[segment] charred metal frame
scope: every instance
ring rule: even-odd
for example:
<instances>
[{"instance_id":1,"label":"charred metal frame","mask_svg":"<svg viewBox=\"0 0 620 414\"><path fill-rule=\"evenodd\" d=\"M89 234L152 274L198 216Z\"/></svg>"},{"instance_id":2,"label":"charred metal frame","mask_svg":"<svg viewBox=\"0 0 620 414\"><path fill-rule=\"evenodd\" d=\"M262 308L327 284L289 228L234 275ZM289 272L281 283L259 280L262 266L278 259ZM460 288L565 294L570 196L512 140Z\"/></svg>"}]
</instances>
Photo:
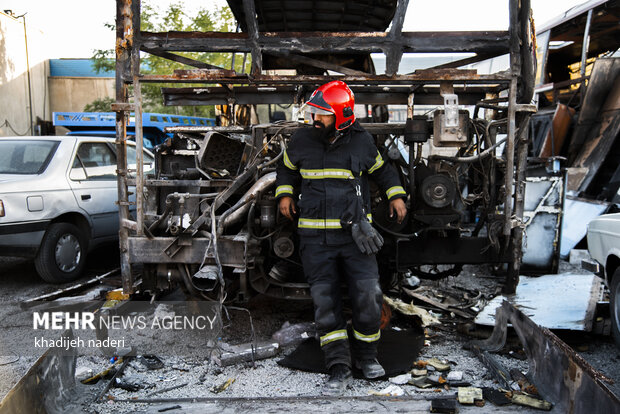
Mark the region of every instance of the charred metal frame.
<instances>
[{"instance_id":1,"label":"charred metal frame","mask_svg":"<svg viewBox=\"0 0 620 414\"><path fill-rule=\"evenodd\" d=\"M415 104L440 104L440 90L452 90L460 96L463 104L480 101L486 92L508 91L508 117L506 154L507 172L504 185L506 189L516 188L505 193L503 235L511 239L510 246L521 246L525 173L528 137L526 127L516 134L518 121L525 125L531 111L529 88L533 89L532 56L526 52L530 26L530 0L508 0L510 18L508 31L450 32L401 32L409 0L399 0L389 32L259 32L253 0L242 0L248 33L188 32L151 33L140 31L140 0L117 0L116 37L116 122L118 156L117 160L121 264L124 292L131 293L136 289L131 267L132 259L140 255L138 240L145 239L144 196L145 182L142 169L142 83L170 83L201 84L200 88L165 89L166 104L217 104L271 102L296 102L301 95L328 81L333 80L334 76L312 75L291 76L262 74L263 55L278 55L318 67L344 73L337 77L350 85L362 103L411 103L410 98L415 93ZM374 75L298 55L312 53L384 53L386 57L386 74ZM465 52L477 53L474 57L404 75L396 74L403 53L420 52ZM213 66L175 54L175 52L219 52L252 53L252 71L247 74ZM177 70L171 75L148 75L140 73L140 52L145 52L195 67L191 70ZM510 70L489 75L479 75L476 71L452 69L459 66L506 54L510 53ZM127 141L126 127L130 110L135 112L135 133L138 157L134 180L129 180L126 155ZM514 291L517 283L521 258L521 248L514 248L505 255L510 264L506 292ZM129 207L130 184L136 187L136 218L130 217ZM390 124L389 128L403 131L404 125ZM133 103L129 99L129 86L133 86Z\"/></svg>"},{"instance_id":2,"label":"charred metal frame","mask_svg":"<svg viewBox=\"0 0 620 414\"><path fill-rule=\"evenodd\" d=\"M487 339L471 343L473 350L484 359L489 360L487 352L497 352L505 345L508 331L508 322L512 325L524 348L528 360L529 370L525 377L536 386L541 396L554 404L557 411L571 414L588 413L606 414L620 410L620 400L604 383L610 381L596 370L576 352L549 330L539 326L509 302L505 301L497 310L495 318L495 326L491 336ZM505 372L499 375L506 381L510 381L510 375Z\"/></svg>"}]
</instances>

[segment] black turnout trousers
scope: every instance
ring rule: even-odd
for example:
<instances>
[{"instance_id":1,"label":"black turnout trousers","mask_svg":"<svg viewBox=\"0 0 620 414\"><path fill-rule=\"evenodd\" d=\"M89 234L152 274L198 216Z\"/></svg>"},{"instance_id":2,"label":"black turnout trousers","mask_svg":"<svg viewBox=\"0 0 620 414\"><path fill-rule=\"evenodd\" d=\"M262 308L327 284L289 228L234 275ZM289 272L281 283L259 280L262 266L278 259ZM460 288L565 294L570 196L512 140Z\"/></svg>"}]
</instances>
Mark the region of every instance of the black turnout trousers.
<instances>
[{"instance_id":1,"label":"black turnout trousers","mask_svg":"<svg viewBox=\"0 0 620 414\"><path fill-rule=\"evenodd\" d=\"M378 341L380 337L380 323L382 300L382 293L379 283L378 267L375 256L362 254L354 242L338 245L305 243L302 237L301 244L301 256L305 275L310 285L315 309L315 321L321 341L321 346L325 356L325 362L328 369L335 364L345 364L350 367L351 361L347 328L347 322L343 316L343 303L341 295L342 282L346 282L353 313L352 330L353 336L351 344L354 348L354 353L359 360L376 358Z\"/></svg>"}]
</instances>

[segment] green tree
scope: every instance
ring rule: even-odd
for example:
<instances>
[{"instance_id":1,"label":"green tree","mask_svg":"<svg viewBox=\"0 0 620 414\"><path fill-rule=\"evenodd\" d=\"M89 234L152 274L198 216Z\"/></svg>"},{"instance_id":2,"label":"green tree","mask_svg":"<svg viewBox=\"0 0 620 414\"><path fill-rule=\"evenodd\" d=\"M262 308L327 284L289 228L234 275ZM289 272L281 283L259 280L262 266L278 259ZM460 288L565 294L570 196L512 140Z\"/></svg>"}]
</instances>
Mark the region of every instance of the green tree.
<instances>
[{"instance_id":1,"label":"green tree","mask_svg":"<svg viewBox=\"0 0 620 414\"><path fill-rule=\"evenodd\" d=\"M142 4L141 15L141 30L152 32L183 31L212 31L229 32L234 31L235 20L230 9L226 6L212 8L212 10L200 9L194 15L189 16L185 13L183 3L178 2L168 6L164 13L147 4ZM203 116L214 117L214 106L198 106L168 107L164 106L161 91L161 87L178 87L178 84L142 84L143 110L147 112L173 113L181 115ZM141 59L141 73L150 74L172 74L175 69L195 69L180 63L148 54L142 54ZM232 53L186 53L178 52L177 54L224 68L231 68L232 60ZM115 69L114 56L114 49L108 50L95 50L93 57L93 68L98 72ZM242 60L239 56L235 61L235 70L242 72ZM115 30L115 25L105 24L108 28ZM249 56L246 68L250 67Z\"/></svg>"},{"instance_id":2,"label":"green tree","mask_svg":"<svg viewBox=\"0 0 620 414\"><path fill-rule=\"evenodd\" d=\"M84 112L112 112L111 106L116 100L110 97L105 97L100 99L97 99L88 104L84 108Z\"/></svg>"}]
</instances>

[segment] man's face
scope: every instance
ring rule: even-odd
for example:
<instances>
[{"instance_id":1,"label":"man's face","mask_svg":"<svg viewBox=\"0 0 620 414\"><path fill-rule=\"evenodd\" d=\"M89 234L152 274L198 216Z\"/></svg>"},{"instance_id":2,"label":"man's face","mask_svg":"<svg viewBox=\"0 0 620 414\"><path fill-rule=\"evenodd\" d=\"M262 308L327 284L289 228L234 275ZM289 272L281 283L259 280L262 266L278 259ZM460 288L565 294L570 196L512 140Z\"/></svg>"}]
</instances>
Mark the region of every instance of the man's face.
<instances>
[{"instance_id":1,"label":"man's face","mask_svg":"<svg viewBox=\"0 0 620 414\"><path fill-rule=\"evenodd\" d=\"M330 129L328 128L335 124L335 116L331 114L330 115L318 114L314 114L314 121L313 126L316 128L323 128Z\"/></svg>"}]
</instances>

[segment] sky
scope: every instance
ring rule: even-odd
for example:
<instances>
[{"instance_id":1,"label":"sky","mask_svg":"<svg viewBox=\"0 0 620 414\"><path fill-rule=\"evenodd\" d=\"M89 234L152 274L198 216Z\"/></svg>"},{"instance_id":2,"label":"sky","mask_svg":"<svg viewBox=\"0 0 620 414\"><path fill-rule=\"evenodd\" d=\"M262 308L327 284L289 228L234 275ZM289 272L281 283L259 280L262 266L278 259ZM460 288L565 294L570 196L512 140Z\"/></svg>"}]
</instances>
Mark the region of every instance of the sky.
<instances>
[{"instance_id":1,"label":"sky","mask_svg":"<svg viewBox=\"0 0 620 414\"><path fill-rule=\"evenodd\" d=\"M46 48L49 58L90 58L94 49L112 49L115 41L115 33L103 25L115 21L116 0L0 0L0 10L12 10L15 15L27 13L25 17L29 28L41 31L47 43ZM490 0L410 0L403 31L421 31L498 30L506 30L508 26L508 1ZM538 27L572 7L586 0L531 0L535 23ZM181 0L186 6L189 13L199 8L225 4L225 0ZM179 0L142 0L142 4L149 4L163 10L170 4Z\"/></svg>"}]
</instances>

